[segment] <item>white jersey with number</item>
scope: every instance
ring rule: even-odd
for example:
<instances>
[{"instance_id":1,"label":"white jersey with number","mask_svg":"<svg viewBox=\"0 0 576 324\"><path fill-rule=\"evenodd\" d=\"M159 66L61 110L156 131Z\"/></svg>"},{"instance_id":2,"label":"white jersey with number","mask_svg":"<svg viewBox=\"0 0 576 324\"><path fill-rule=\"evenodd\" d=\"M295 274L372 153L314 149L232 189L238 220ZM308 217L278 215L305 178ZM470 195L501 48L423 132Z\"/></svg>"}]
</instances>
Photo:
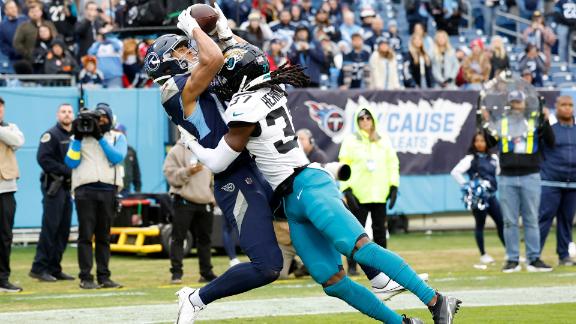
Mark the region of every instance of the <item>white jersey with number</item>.
<instances>
[{"instance_id":1,"label":"white jersey with number","mask_svg":"<svg viewBox=\"0 0 576 324\"><path fill-rule=\"evenodd\" d=\"M230 128L235 124L244 123L256 124L256 128L247 144L247 149L255 159L257 166L267 180L274 189L293 173L295 168L305 165L309 162L304 152L300 147L294 130L290 113L287 106L287 99L284 92L268 88L264 88L254 91L237 92L232 98L226 111L226 122Z\"/></svg>"}]
</instances>

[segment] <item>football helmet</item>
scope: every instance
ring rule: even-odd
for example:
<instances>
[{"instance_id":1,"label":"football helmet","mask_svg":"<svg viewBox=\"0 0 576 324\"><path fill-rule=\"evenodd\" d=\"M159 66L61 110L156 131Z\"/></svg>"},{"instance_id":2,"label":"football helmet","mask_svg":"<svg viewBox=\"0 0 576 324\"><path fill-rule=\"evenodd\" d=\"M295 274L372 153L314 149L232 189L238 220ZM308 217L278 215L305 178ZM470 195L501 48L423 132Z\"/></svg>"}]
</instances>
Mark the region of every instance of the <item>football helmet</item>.
<instances>
[{"instance_id":1,"label":"football helmet","mask_svg":"<svg viewBox=\"0 0 576 324\"><path fill-rule=\"evenodd\" d=\"M174 34L167 34L157 38L151 46L147 50L144 62L144 68L148 76L155 82L161 84L173 76L190 72L194 66L198 63L198 53L195 42L190 40L186 37ZM194 59L190 60L184 56L177 58L172 55L173 51L182 44L186 44L188 50L194 55Z\"/></svg>"},{"instance_id":2,"label":"football helmet","mask_svg":"<svg viewBox=\"0 0 576 324\"><path fill-rule=\"evenodd\" d=\"M263 77L270 72L269 64L267 58L261 49L247 43L240 43L227 48L224 52L224 64L217 75L213 84L213 89L222 100L230 100L233 94L241 90L247 90L245 86L249 84L259 78L265 81L267 78Z\"/></svg>"}]
</instances>

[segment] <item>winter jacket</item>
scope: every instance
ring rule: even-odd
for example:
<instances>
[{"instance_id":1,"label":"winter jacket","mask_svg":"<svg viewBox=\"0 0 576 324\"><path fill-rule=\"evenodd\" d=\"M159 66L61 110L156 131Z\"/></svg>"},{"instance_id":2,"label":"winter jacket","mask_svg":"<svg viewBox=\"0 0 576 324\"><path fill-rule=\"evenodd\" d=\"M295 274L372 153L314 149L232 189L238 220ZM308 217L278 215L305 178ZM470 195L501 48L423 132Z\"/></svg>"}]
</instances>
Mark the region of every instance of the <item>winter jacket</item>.
<instances>
[{"instance_id":1,"label":"winter jacket","mask_svg":"<svg viewBox=\"0 0 576 324\"><path fill-rule=\"evenodd\" d=\"M10 60L16 60L20 58L13 46L13 40L18 26L27 21L29 19L25 16L20 16L15 19L11 20L5 18L0 24L0 52L4 53Z\"/></svg>"},{"instance_id":2,"label":"winter jacket","mask_svg":"<svg viewBox=\"0 0 576 324\"><path fill-rule=\"evenodd\" d=\"M32 62L33 58L32 56L36 45L38 33L38 27L34 22L28 21L23 23L18 27L14 36L13 42L13 46L16 52L29 62ZM44 21L40 24L48 26L51 30L54 38L58 34L53 23L49 21Z\"/></svg>"},{"instance_id":3,"label":"winter jacket","mask_svg":"<svg viewBox=\"0 0 576 324\"><path fill-rule=\"evenodd\" d=\"M541 166L541 176L543 181L543 185L558 186L568 186L572 188L576 188L576 125L573 123L569 126L556 123L550 127L554 133L555 143L551 146L546 144L542 146L542 152L544 159Z\"/></svg>"}]
</instances>

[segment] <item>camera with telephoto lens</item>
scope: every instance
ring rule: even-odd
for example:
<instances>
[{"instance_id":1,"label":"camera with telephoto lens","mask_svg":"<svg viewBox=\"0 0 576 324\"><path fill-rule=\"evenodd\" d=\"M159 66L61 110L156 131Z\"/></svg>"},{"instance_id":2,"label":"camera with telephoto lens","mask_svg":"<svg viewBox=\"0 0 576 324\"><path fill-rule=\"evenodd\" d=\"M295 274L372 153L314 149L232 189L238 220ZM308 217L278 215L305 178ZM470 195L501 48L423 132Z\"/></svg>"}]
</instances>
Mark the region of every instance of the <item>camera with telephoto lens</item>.
<instances>
[{"instance_id":1,"label":"camera with telephoto lens","mask_svg":"<svg viewBox=\"0 0 576 324\"><path fill-rule=\"evenodd\" d=\"M98 125L99 119L102 114L99 111L93 110L84 109L79 112L77 119L74 122L74 128L75 126L74 132L85 135L89 135L94 133L94 131Z\"/></svg>"},{"instance_id":2,"label":"camera with telephoto lens","mask_svg":"<svg viewBox=\"0 0 576 324\"><path fill-rule=\"evenodd\" d=\"M332 163L327 163L322 165L323 167L333 175L336 180L342 181L346 181L350 179L351 173L351 169L349 165L337 162L330 162Z\"/></svg>"}]
</instances>

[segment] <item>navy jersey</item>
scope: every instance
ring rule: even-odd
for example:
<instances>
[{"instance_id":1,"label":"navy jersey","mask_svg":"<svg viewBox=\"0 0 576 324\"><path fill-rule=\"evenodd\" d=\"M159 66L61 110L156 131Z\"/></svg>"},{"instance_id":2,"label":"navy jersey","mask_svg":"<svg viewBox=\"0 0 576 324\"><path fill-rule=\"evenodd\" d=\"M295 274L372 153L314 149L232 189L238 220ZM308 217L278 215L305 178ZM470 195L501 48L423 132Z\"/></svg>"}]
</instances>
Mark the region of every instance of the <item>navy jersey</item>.
<instances>
[{"instance_id":1,"label":"navy jersey","mask_svg":"<svg viewBox=\"0 0 576 324\"><path fill-rule=\"evenodd\" d=\"M204 147L214 149L218 144L221 139L228 131L228 127L224 121L223 116L226 105L217 98L216 94L212 93L209 88L198 97L195 109L191 116L185 119L181 96L190 74L174 76L162 85L161 90L162 104L170 120L177 125L181 126L198 139L199 143ZM249 157L248 153L242 153L226 170L230 170L239 163L246 162Z\"/></svg>"}]
</instances>

